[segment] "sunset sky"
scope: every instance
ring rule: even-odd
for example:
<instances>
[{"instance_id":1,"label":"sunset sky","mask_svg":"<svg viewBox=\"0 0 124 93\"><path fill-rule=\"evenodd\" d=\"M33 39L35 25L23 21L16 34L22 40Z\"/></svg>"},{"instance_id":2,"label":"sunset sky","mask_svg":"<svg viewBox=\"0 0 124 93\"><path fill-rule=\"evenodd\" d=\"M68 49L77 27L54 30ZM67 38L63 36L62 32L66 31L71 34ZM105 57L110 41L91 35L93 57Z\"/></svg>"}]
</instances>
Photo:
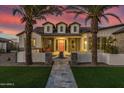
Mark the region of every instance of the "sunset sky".
<instances>
[{"instance_id":1,"label":"sunset sky","mask_svg":"<svg viewBox=\"0 0 124 93\"><path fill-rule=\"evenodd\" d=\"M0 32L3 33L16 35L18 33L24 30L24 24L21 24L20 21L20 16L13 16L12 14L13 8L17 7L16 6L12 6L0 5ZM85 27L84 22L85 17L84 15L77 17L79 18L74 19L74 15L72 14L70 14L64 13L63 16L55 17L57 16L47 16L47 21L51 22L55 24L61 21L66 22L67 24L71 23L75 21L81 23L83 27L84 25ZM124 6L120 6L119 8L114 8L107 11L105 12L109 12L114 13L120 17L123 23L124 23ZM103 26L108 26L113 25L120 24L118 20L112 17L109 17L110 21L111 22L107 23L103 21L102 27ZM42 23L46 22L43 20L39 20L35 26L42 26Z\"/></svg>"}]
</instances>

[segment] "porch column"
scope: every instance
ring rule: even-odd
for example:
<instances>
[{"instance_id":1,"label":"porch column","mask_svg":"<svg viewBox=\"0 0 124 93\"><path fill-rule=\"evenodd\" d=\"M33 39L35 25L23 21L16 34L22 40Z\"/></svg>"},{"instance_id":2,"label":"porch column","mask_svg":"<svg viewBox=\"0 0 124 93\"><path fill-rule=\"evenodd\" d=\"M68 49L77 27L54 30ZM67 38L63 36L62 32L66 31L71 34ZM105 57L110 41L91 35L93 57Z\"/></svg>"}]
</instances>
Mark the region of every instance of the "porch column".
<instances>
[{"instance_id":1,"label":"porch column","mask_svg":"<svg viewBox=\"0 0 124 93\"><path fill-rule=\"evenodd\" d=\"M68 49L69 48L68 43L68 38L66 39L67 45L64 47L66 47L66 51L69 52Z\"/></svg>"},{"instance_id":2,"label":"porch column","mask_svg":"<svg viewBox=\"0 0 124 93\"><path fill-rule=\"evenodd\" d=\"M86 42L86 48L87 46L86 50L89 51L89 46L90 40L89 42L89 37L87 35ZM85 43L85 42L84 41L84 43Z\"/></svg>"},{"instance_id":3,"label":"porch column","mask_svg":"<svg viewBox=\"0 0 124 93\"><path fill-rule=\"evenodd\" d=\"M41 38L41 49L44 48L43 45L43 38Z\"/></svg>"},{"instance_id":4,"label":"porch column","mask_svg":"<svg viewBox=\"0 0 124 93\"><path fill-rule=\"evenodd\" d=\"M83 52L83 44L84 46L83 41L84 43L82 36L80 39L80 51Z\"/></svg>"},{"instance_id":5,"label":"porch column","mask_svg":"<svg viewBox=\"0 0 124 93\"><path fill-rule=\"evenodd\" d=\"M54 51L53 52L57 51L56 50L56 39L54 38L53 37L54 41L53 39L54 45Z\"/></svg>"}]
</instances>

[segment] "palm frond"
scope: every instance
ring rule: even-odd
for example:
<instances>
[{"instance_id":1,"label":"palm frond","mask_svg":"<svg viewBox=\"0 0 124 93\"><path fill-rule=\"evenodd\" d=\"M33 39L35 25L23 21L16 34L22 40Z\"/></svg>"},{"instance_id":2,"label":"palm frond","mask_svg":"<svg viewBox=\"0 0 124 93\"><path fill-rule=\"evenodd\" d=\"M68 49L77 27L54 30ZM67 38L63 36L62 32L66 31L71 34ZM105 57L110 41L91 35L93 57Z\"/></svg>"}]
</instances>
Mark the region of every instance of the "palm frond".
<instances>
[{"instance_id":1,"label":"palm frond","mask_svg":"<svg viewBox=\"0 0 124 93\"><path fill-rule=\"evenodd\" d=\"M14 10L13 8L13 13L14 17L18 12L18 14L23 15L22 11L20 9L16 8Z\"/></svg>"},{"instance_id":2,"label":"palm frond","mask_svg":"<svg viewBox=\"0 0 124 93\"><path fill-rule=\"evenodd\" d=\"M102 24L102 23L98 16L97 15L96 19L98 22L98 23Z\"/></svg>"},{"instance_id":3,"label":"palm frond","mask_svg":"<svg viewBox=\"0 0 124 93\"><path fill-rule=\"evenodd\" d=\"M26 17L22 17L20 20L22 24L23 23L27 21L27 18Z\"/></svg>"},{"instance_id":4,"label":"palm frond","mask_svg":"<svg viewBox=\"0 0 124 93\"><path fill-rule=\"evenodd\" d=\"M101 19L102 17L107 21L105 22L109 22L109 21L108 17L103 14L102 16L101 14Z\"/></svg>"},{"instance_id":5,"label":"palm frond","mask_svg":"<svg viewBox=\"0 0 124 93\"><path fill-rule=\"evenodd\" d=\"M107 13L103 15L108 16L112 16L116 18L120 23L122 23L121 19L116 15L112 13Z\"/></svg>"}]
</instances>

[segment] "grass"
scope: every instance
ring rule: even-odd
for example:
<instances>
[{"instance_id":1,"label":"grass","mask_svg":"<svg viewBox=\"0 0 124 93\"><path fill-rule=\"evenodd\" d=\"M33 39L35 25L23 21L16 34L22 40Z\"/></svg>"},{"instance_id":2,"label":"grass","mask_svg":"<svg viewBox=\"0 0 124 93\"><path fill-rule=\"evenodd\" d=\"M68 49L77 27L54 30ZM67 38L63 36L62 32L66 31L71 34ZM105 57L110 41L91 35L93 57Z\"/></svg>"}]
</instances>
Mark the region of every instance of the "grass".
<instances>
[{"instance_id":1,"label":"grass","mask_svg":"<svg viewBox=\"0 0 124 93\"><path fill-rule=\"evenodd\" d=\"M120 88L124 87L124 67L72 67L72 70L78 86L80 88Z\"/></svg>"},{"instance_id":2,"label":"grass","mask_svg":"<svg viewBox=\"0 0 124 93\"><path fill-rule=\"evenodd\" d=\"M46 83L48 79L49 74L51 69L50 67L0 67L0 87L4 87L9 88L7 87L22 88L40 88L45 87Z\"/></svg>"}]
</instances>

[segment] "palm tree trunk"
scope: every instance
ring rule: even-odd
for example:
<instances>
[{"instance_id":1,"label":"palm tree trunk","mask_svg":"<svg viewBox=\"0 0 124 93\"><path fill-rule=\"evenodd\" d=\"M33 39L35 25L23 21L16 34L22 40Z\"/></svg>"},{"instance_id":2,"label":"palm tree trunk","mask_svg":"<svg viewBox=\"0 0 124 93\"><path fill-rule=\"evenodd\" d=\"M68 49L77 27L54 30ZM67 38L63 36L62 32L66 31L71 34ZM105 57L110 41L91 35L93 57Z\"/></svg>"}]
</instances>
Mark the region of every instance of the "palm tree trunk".
<instances>
[{"instance_id":1,"label":"palm tree trunk","mask_svg":"<svg viewBox=\"0 0 124 93\"><path fill-rule=\"evenodd\" d=\"M98 27L98 23L96 19L94 19L96 18L92 19L91 30L92 28L92 63L93 65L97 65L97 37Z\"/></svg>"},{"instance_id":2,"label":"palm tree trunk","mask_svg":"<svg viewBox=\"0 0 124 93\"><path fill-rule=\"evenodd\" d=\"M97 63L97 33L92 33L92 64L96 65Z\"/></svg>"},{"instance_id":3,"label":"palm tree trunk","mask_svg":"<svg viewBox=\"0 0 124 93\"><path fill-rule=\"evenodd\" d=\"M26 38L25 51L25 59L26 57L25 61L26 59L26 64L29 65L33 64L32 63L32 54L31 41L31 35L32 37L31 33L33 29L33 26L27 23L26 24L26 29L25 27L26 31Z\"/></svg>"}]
</instances>

